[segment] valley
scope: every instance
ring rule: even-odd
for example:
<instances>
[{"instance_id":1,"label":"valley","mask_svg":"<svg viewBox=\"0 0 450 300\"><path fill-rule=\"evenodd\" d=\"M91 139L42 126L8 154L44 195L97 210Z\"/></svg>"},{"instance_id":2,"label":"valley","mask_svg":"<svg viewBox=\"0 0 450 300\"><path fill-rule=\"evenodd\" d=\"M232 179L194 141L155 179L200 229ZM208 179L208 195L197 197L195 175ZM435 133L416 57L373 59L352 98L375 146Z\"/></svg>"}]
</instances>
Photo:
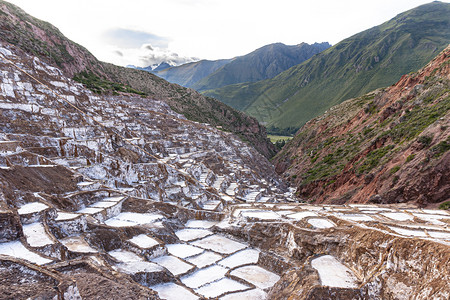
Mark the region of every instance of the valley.
<instances>
[{"instance_id":1,"label":"valley","mask_svg":"<svg viewBox=\"0 0 450 300\"><path fill-rule=\"evenodd\" d=\"M351 36L312 57L308 60L292 67L272 78L251 83L233 84L205 91L205 95L213 97L256 118L268 128L270 133L284 131L292 134L311 119L320 115L333 106L351 98L358 97L373 90L391 85L398 81L402 75L417 71L442 51L450 42L449 21L450 7L448 3L435 1L405 12L382 24Z\"/></svg>"}]
</instances>

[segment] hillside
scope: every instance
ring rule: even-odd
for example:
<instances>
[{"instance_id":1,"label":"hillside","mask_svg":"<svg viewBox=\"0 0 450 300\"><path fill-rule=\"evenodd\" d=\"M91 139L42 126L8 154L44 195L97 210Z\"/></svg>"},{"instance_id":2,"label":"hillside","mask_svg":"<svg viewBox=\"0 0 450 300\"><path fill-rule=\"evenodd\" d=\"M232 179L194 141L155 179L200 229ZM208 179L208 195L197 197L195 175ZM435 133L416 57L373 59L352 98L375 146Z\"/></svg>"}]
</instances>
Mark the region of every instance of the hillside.
<instances>
[{"instance_id":1,"label":"hillside","mask_svg":"<svg viewBox=\"0 0 450 300\"><path fill-rule=\"evenodd\" d=\"M314 117L324 112L330 107L350 98L360 96L372 90L393 84L403 75L421 68L447 46L450 42L450 3L433 2L407 11L380 25L357 34L316 55L306 62L288 69L272 79L261 81L251 84L246 83L226 86L222 88L204 92L207 95L216 98L231 106L244 111L267 125L270 131L271 127L285 128L301 126Z\"/></svg>"},{"instance_id":2,"label":"hillside","mask_svg":"<svg viewBox=\"0 0 450 300\"><path fill-rule=\"evenodd\" d=\"M305 61L314 55L332 46L326 42L323 43L315 43L311 45L304 43L297 45L285 45L281 43L277 43L264 46L246 55L242 56L236 58L213 73L195 83L191 87L199 91L201 91L218 88L223 86L237 83L252 82L272 78L291 67L301 63Z\"/></svg>"},{"instance_id":3,"label":"hillside","mask_svg":"<svg viewBox=\"0 0 450 300\"><path fill-rule=\"evenodd\" d=\"M405 75L394 85L385 89L379 89L361 97L352 99L332 108L326 113L308 122L276 157L277 171L284 174L298 189L298 196L315 202L338 203L371 201L377 203L417 202L420 206L450 200L450 45L425 67L416 73Z\"/></svg>"},{"instance_id":4,"label":"hillside","mask_svg":"<svg viewBox=\"0 0 450 300\"><path fill-rule=\"evenodd\" d=\"M450 213L441 210L423 209L409 205L312 205L299 202L268 160L234 135L203 124L190 121L174 111L163 101L145 98L124 92L117 95L96 94L63 74L61 70L11 44L0 40L0 221L0 299L277 299L420 299L447 300L450 257ZM330 264L335 272L330 280Z\"/></svg>"},{"instance_id":5,"label":"hillside","mask_svg":"<svg viewBox=\"0 0 450 300\"><path fill-rule=\"evenodd\" d=\"M274 154L274 147L266 137L266 130L254 119L216 100L202 95L194 91L166 81L148 72L121 67L98 61L91 53L81 46L64 37L58 29L50 24L32 17L16 6L4 1L0 1L0 40L16 45L26 52L37 56L52 65L59 67L65 75L71 78L75 78L96 92L114 94L120 92L133 92L140 95L166 101L173 109L194 121L219 126L224 130L232 132L251 144L259 151L268 157Z\"/></svg>"},{"instance_id":6,"label":"hillside","mask_svg":"<svg viewBox=\"0 0 450 300\"><path fill-rule=\"evenodd\" d=\"M231 61L231 59L224 59L220 60L203 60L196 62L189 63L169 68L160 71L152 72L162 78L172 83L175 83L186 87L190 87L198 81L214 72L223 66Z\"/></svg>"}]
</instances>

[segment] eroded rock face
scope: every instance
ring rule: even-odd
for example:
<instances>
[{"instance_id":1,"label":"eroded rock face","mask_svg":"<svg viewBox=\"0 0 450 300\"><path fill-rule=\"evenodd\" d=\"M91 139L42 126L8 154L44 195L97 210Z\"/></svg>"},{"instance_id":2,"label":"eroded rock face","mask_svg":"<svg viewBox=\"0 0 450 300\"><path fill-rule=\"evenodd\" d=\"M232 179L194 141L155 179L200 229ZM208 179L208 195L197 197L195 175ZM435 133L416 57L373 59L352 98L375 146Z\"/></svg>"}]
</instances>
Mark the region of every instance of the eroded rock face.
<instances>
[{"instance_id":1,"label":"eroded rock face","mask_svg":"<svg viewBox=\"0 0 450 300\"><path fill-rule=\"evenodd\" d=\"M352 99L332 108L321 116L310 121L300 129L296 136L277 156L274 161L278 172L293 183L298 189L298 196L321 203L332 203L337 204L349 202L366 203L370 198L376 203L396 203L413 202L421 206L437 207L437 203L449 200L450 188L450 151L450 108L449 101L450 69L449 65L450 48L448 47L422 69L413 74L405 75L394 85L385 89L380 89L358 98Z\"/></svg>"},{"instance_id":2,"label":"eroded rock face","mask_svg":"<svg viewBox=\"0 0 450 300\"><path fill-rule=\"evenodd\" d=\"M421 299L448 299L449 232L450 213L439 211L380 206L319 206L301 205L267 159L234 136L207 125L189 121L173 111L165 102L132 96L97 96L62 75L58 69L22 52L10 44L0 43L0 110L0 184L2 188L0 196L0 279L0 288L9 298L24 299L30 297L74 299L158 299L200 299L209 298L232 299L322 299L351 298L394 299L404 295Z\"/></svg>"}]
</instances>

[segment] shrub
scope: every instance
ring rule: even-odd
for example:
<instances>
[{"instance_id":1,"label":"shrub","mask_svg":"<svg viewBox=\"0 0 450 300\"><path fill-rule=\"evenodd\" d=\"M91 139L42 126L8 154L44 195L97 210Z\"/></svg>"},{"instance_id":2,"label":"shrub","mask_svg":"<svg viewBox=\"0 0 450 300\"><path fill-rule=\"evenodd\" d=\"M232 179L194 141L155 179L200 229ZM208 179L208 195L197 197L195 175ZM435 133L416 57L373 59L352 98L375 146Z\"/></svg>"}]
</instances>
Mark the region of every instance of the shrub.
<instances>
[{"instance_id":1,"label":"shrub","mask_svg":"<svg viewBox=\"0 0 450 300\"><path fill-rule=\"evenodd\" d=\"M449 210L450 208L450 201L446 201L446 202L441 203L438 208L444 210Z\"/></svg>"},{"instance_id":2,"label":"shrub","mask_svg":"<svg viewBox=\"0 0 450 300\"><path fill-rule=\"evenodd\" d=\"M415 154L413 154L409 155L406 159L406 162L409 162L415 158Z\"/></svg>"},{"instance_id":3,"label":"shrub","mask_svg":"<svg viewBox=\"0 0 450 300\"><path fill-rule=\"evenodd\" d=\"M423 135L425 136L421 136L417 139L419 143L421 143L424 147L428 147L431 144L433 137L428 135Z\"/></svg>"},{"instance_id":4,"label":"shrub","mask_svg":"<svg viewBox=\"0 0 450 300\"><path fill-rule=\"evenodd\" d=\"M398 171L400 171L398 170L402 167L398 166L396 166L390 169L390 174L394 174Z\"/></svg>"},{"instance_id":5,"label":"shrub","mask_svg":"<svg viewBox=\"0 0 450 300\"><path fill-rule=\"evenodd\" d=\"M447 141L441 141L440 143L436 145L431 148L431 152L433 153L433 158L437 158L441 156L447 151L450 150L450 143Z\"/></svg>"}]
</instances>

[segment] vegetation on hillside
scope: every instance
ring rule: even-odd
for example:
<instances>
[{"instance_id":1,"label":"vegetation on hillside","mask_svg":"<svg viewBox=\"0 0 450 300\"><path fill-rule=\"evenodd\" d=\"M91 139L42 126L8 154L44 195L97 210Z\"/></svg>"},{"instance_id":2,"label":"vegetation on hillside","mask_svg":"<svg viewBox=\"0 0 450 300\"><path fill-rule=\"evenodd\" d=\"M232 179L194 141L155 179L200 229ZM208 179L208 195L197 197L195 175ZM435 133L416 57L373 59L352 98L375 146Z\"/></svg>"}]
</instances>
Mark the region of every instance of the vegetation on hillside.
<instances>
[{"instance_id":1,"label":"vegetation on hillside","mask_svg":"<svg viewBox=\"0 0 450 300\"><path fill-rule=\"evenodd\" d=\"M325 198L325 189L331 195L337 190L344 199L343 191L355 193L364 188L370 189L370 184L376 177L378 194L383 191L395 200L396 193L403 194L406 186L419 184L412 180L419 180L429 172L438 178L433 181L439 184L449 171L447 163L449 158L450 144L450 129L449 125L450 103L449 59L450 49L449 47L422 71L405 76L395 85L389 88L380 89L357 98L351 99L331 108L328 112L312 120L300 129L296 135L275 158L276 164L285 165L285 175L299 187L299 195L303 197ZM432 201L442 200L442 196L438 195ZM405 197L412 197L413 192L408 192Z\"/></svg>"},{"instance_id":2,"label":"vegetation on hillside","mask_svg":"<svg viewBox=\"0 0 450 300\"><path fill-rule=\"evenodd\" d=\"M78 82L83 84L89 89L94 92L98 94L111 93L116 96L120 92L127 93L131 93L143 96L146 96L147 94L143 92L134 89L129 86L122 84L110 81L100 77L91 72L86 71L82 71L74 76L73 79Z\"/></svg>"},{"instance_id":3,"label":"vegetation on hillside","mask_svg":"<svg viewBox=\"0 0 450 300\"><path fill-rule=\"evenodd\" d=\"M324 112L331 107L347 99L360 96L372 90L393 84L403 75L419 69L446 47L450 42L450 4L435 1L403 13L383 24L357 34L314 56L302 64L293 67L270 79L253 83L246 83L230 85L217 89L205 91L206 95L214 97L255 117L270 128L277 128L278 131L289 127L300 127L308 121Z\"/></svg>"}]
</instances>

